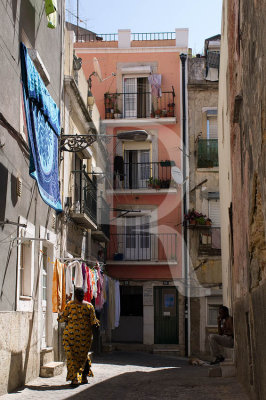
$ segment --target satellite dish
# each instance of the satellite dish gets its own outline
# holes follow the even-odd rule
[[[148,137],[148,133],[144,130],[134,130],[132,131],[121,132],[117,134],[117,138],[123,140],[143,141],[145,141]]]
[[[95,74],[98,78],[101,83],[103,79],[102,80],[102,75],[100,66],[98,61],[96,57],[94,57],[93,60],[93,65]]]
[[[178,167],[174,166],[171,169],[171,173],[172,177],[175,182],[176,183],[180,185],[183,184],[183,176],[181,171]]]

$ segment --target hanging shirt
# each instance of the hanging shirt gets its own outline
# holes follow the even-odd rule
[[[158,98],[162,96],[161,85],[161,74],[153,74],[148,77],[148,80],[151,86],[151,89],[152,95]]]
[[[73,294],[74,290],[72,276],[72,268],[71,264],[67,266],[66,267],[65,273],[66,285],[66,295],[69,296],[72,294]]]
[[[120,318],[120,284],[118,280],[116,280],[115,283],[115,323],[115,327],[117,327],[119,326]]]
[[[62,312],[64,310],[66,303],[65,280],[65,265],[57,260],[56,259],[54,266],[53,276],[52,297],[52,311],[56,313],[58,312]]]
[[[75,267],[75,271],[74,282],[75,287],[81,287],[83,286],[83,282],[82,269],[81,265],[79,261],[74,261],[70,263],[68,267],[72,267],[71,268]]]
[[[84,263],[82,263],[82,272],[83,284],[82,286],[85,294],[87,291],[87,281],[86,268],[86,264]]]

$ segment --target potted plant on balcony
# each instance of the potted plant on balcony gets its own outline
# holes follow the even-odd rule
[[[120,110],[116,107],[114,110],[114,118],[116,119],[120,119],[122,115]]]
[[[148,181],[148,187],[155,189],[160,189],[160,180],[156,178],[150,177]]]
[[[174,111],[175,103],[169,103],[168,105],[168,109],[167,114],[169,117],[173,117],[174,115]]]
[[[155,112],[155,118],[160,118],[161,114],[161,109],[157,109]]]
[[[188,210],[188,213],[184,215],[184,221],[188,221],[189,223],[189,225],[211,225],[211,223],[212,223],[210,219],[206,217],[207,216],[199,212],[194,209],[191,210]]]

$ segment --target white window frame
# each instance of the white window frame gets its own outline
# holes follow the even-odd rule
[[[137,119],[137,79],[142,78],[147,78],[148,80],[149,74],[145,73],[140,73],[138,74],[123,74],[122,77],[122,91],[125,95],[125,79],[135,79],[136,93],[135,98],[136,116],[132,117],[133,116],[126,116],[125,113],[125,105],[126,103],[124,95],[123,98],[123,118],[130,119]],[[151,94],[150,96],[149,107],[150,109],[148,113],[149,115],[151,111],[152,99]],[[151,92],[151,86],[149,82],[148,83],[148,91]]]
[[[32,312],[33,310],[33,295],[34,273],[34,254],[35,248],[34,241],[30,240],[30,238],[35,238],[35,226],[24,218],[19,216],[19,223],[28,225],[26,228],[20,227],[19,230],[19,234],[18,245],[17,270],[17,288],[16,292],[17,302],[17,311]],[[30,248],[30,259],[29,263],[30,273],[30,282],[28,282],[29,287],[31,295],[26,296],[20,293],[20,289],[21,269],[20,267],[22,262],[22,247],[21,245],[25,242],[29,244]],[[27,242],[27,237],[29,240]]]
[[[217,323],[213,324],[210,324],[209,321],[209,306],[221,306],[223,303],[222,295],[220,296],[213,296],[207,297],[206,302],[206,326],[209,327],[217,327]]]
[[[57,239],[56,235],[53,231],[47,230],[44,226],[40,226],[40,239],[43,239],[40,241],[39,264],[39,317],[39,335],[40,347],[41,349],[53,347],[53,333],[54,325],[52,309],[52,284],[54,263],[56,258],[57,248]],[[48,252],[47,289],[47,300],[45,305],[42,300],[42,277],[43,279],[42,272],[43,274],[42,255],[43,247],[47,247]],[[43,319],[42,321],[43,313],[43,307],[46,306],[47,320],[46,343],[43,342]]]

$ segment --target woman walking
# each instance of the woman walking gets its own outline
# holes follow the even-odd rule
[[[67,359],[67,374],[66,381],[71,380],[72,385],[77,385],[81,383],[87,383],[87,376],[93,376],[91,369],[90,371],[91,362],[88,353],[91,347],[93,338],[92,331],[92,326],[99,326],[99,322],[96,317],[93,305],[90,303],[84,301],[84,292],[82,288],[76,288],[74,294],[74,301],[70,301],[66,306],[63,312],[59,315],[58,320],[60,322],[66,322],[67,324],[63,334],[63,343]]]

